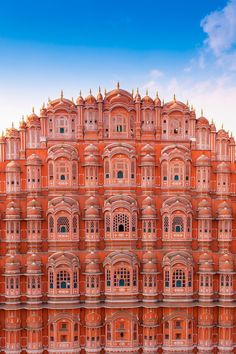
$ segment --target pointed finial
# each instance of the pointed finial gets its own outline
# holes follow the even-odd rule
[[[24,120],[24,115],[22,115],[22,120],[21,120],[23,124]]]
[[[136,91],[137,94],[139,94],[139,88],[137,88]]]
[[[61,100],[63,98],[64,94],[63,90],[61,90],[61,95],[60,93]]]
[[[132,89],[132,93],[131,91],[132,96],[134,96],[134,89]]]
[[[162,101],[162,105],[164,106],[164,98]]]
[[[14,122],[12,122],[12,128],[14,128]]]
[[[49,96],[48,99],[48,103],[51,103],[51,100]]]
[[[92,95],[92,91],[90,87],[89,94]]]
[[[231,130],[230,136],[232,139],[233,135],[232,132]]]
[[[104,91],[104,96],[106,96],[107,92],[106,87]]]
[[[173,99],[175,103],[176,101],[176,95],[174,93]]]
[[[203,117],[203,109],[201,107],[201,117]]]
[[[99,85],[98,92],[101,93],[101,87]]]
[[[146,96],[148,96],[148,89],[146,89]]]
[[[189,107],[189,101],[187,99],[186,105]]]
[[[34,114],[35,113],[34,109],[34,105],[32,108],[32,113]]]
[[[74,104],[74,98],[72,96],[71,100]]]
[[[159,98],[158,91],[156,91],[156,99],[158,99]]]
[[[193,111],[193,105],[191,105],[191,111]]]
[[[117,89],[121,88],[120,87],[120,84],[118,80],[117,85]]]
[[[80,89],[79,94],[79,96],[82,96],[82,91]]]
[[[221,127],[222,131],[224,129],[223,122]]]

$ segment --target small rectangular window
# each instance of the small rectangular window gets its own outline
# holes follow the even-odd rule
[[[60,133],[62,133],[63,135],[64,131],[64,127],[60,127]]]

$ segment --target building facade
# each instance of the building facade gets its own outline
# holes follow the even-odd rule
[[[75,103],[61,96],[42,107],[39,117],[33,111],[26,121],[22,120],[18,130],[12,125],[0,139],[0,297],[0,353],[14,354],[127,353],[137,354],[172,353],[227,354],[236,353],[235,265],[236,237],[234,214],[236,209],[235,140],[223,129],[219,130],[203,116],[196,118],[195,111],[175,98],[164,105],[157,96],[154,100],[147,95],[142,98],[138,92],[134,95],[118,87],[102,96],[100,90],[96,98],[91,93],[84,99],[80,94]]]

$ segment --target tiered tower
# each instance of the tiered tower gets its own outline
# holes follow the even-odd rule
[[[75,103],[61,96],[42,107],[39,117],[34,112],[20,122],[19,130],[11,126],[0,139],[0,238],[1,242],[0,275],[0,349],[7,354],[79,354],[120,353],[208,354],[212,353],[229,354],[236,353],[235,302],[235,271],[234,256],[236,251],[234,214],[236,210],[235,142],[222,127],[219,131],[203,116],[196,118],[195,111],[175,98],[170,103],[162,104],[158,96],[154,100],[147,94],[142,99],[138,91],[136,96],[118,87],[102,96],[100,89],[96,99],[91,93],[84,99],[80,94]]]

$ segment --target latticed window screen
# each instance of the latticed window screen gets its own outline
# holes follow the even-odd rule
[[[115,287],[126,286],[130,286],[130,271],[127,269],[122,267],[117,269],[114,272],[114,285]]]
[[[185,272],[181,269],[177,269],[173,272],[172,279],[172,287],[186,287],[186,281]]]
[[[106,232],[110,232],[111,228],[110,216],[111,215],[107,214],[106,213],[105,218]]]
[[[133,213],[132,216],[132,230],[133,232],[136,231],[136,222],[137,218],[135,213]]]
[[[49,219],[49,227],[50,233],[53,233],[54,231],[54,220],[52,216],[50,216]]]
[[[54,272],[50,271],[49,276],[50,288],[52,289],[54,286],[54,282],[53,273]]]
[[[77,168],[76,163],[73,163],[72,166],[72,180],[75,181],[76,180],[77,172]]]
[[[107,286],[110,286],[111,284],[111,271],[108,269],[106,273],[106,278]]]
[[[70,274],[66,271],[61,271],[57,273],[57,289],[70,289]]]
[[[76,289],[78,286],[78,274],[76,270],[73,275],[73,287]]]
[[[60,233],[68,233],[69,231],[69,219],[66,217],[59,217],[57,221],[57,232]]]
[[[116,232],[129,232],[129,219],[128,215],[121,213],[117,214],[116,214],[113,219],[113,231]]]
[[[73,229],[73,233],[76,233],[77,231],[78,224],[77,219],[77,218],[78,217],[74,216],[72,221]]]
[[[190,232],[191,230],[191,218],[189,217],[187,217],[187,232]]]
[[[165,287],[169,287],[170,285],[170,276],[169,271],[165,271]]]
[[[182,232],[184,231],[184,227],[183,218],[178,216],[177,216],[173,218],[172,225],[172,231],[175,232]]]
[[[164,218],[164,231],[167,232],[168,232],[169,228],[169,218],[170,217],[166,216]]]

